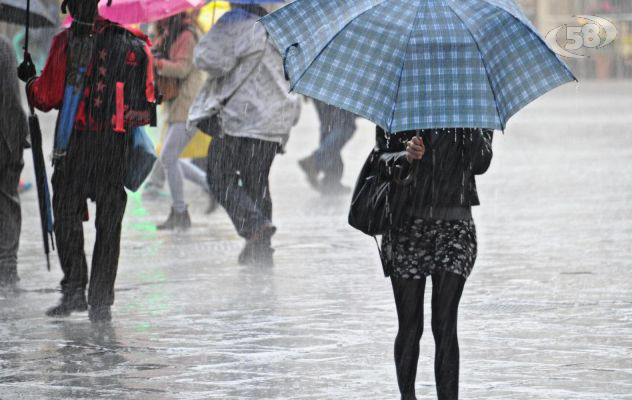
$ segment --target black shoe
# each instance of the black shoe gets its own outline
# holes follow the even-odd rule
[[[273,257],[275,250],[269,245],[265,245],[261,246],[255,246],[254,250],[253,265],[268,267],[274,266],[274,261]]]
[[[189,215],[188,210],[181,212],[177,212],[172,207],[168,219],[162,224],[157,226],[157,230],[173,230],[177,229],[182,230],[188,230],[191,226],[191,220]]]
[[[308,182],[314,189],[318,189],[319,185],[318,178],[319,170],[312,155],[308,157],[303,159],[298,162],[300,167],[305,173],[307,177]]]
[[[65,317],[69,316],[73,312],[79,312],[86,311],[88,307],[86,300],[84,291],[77,291],[70,293],[64,293],[60,302],[58,305],[51,308],[46,311],[46,315],[50,317]]]
[[[238,260],[239,264],[244,266],[248,265],[249,266],[273,266],[274,262],[273,259],[274,249],[270,246],[269,242],[256,241],[248,240],[244,248],[239,255]]]
[[[111,313],[111,306],[90,306],[89,311],[89,320],[93,323],[108,322],[112,320]]]
[[[18,294],[20,290],[19,289],[19,279],[17,276],[13,277],[3,277],[5,278],[0,277],[0,293],[13,294]]]
[[[8,270],[0,268],[0,289],[5,290],[13,290],[17,289],[18,284],[20,280],[17,273],[17,269],[15,267]]]
[[[252,262],[255,242],[250,240],[247,240],[245,245],[238,257],[238,263],[241,265],[248,265]]]
[[[247,240],[246,244],[238,257],[238,261],[240,265],[273,265],[273,257],[274,250],[271,246],[271,238],[276,232],[277,228],[271,224],[266,224],[259,229],[259,231],[254,234]]]

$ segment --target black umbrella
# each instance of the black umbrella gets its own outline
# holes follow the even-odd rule
[[[27,3],[23,0],[0,0],[0,20],[6,22],[21,24],[26,20],[27,12]],[[56,25],[56,22],[54,18],[50,16],[46,9],[39,0],[30,0],[30,21],[31,27],[37,28],[46,27],[52,27]]]
[[[48,270],[50,270],[50,263],[49,256],[51,245],[54,247],[52,210],[45,163],[42,148],[42,135],[38,118],[31,106],[31,113],[28,118],[34,167],[39,208],[43,238],[44,249],[46,256]]]
[[[39,121],[33,106],[29,101],[30,114],[28,118],[31,141],[31,148],[33,157],[39,208],[44,247],[47,263],[48,270],[50,270],[50,261],[49,256],[51,247],[54,248],[53,227],[53,219],[50,194],[47,177],[45,161],[42,149],[42,135]],[[28,41],[29,37],[31,2],[36,0],[27,0],[24,16],[26,23],[26,28],[24,54],[24,61],[18,69],[31,70],[31,75],[35,75],[35,69],[32,63],[30,54],[28,52]],[[4,2],[14,0],[0,0]],[[33,4],[39,4],[37,1]]]

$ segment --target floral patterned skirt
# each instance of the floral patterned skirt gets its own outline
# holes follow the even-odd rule
[[[436,273],[446,271],[460,275],[467,279],[473,268],[477,254],[477,243],[475,225],[473,220],[441,220],[415,219],[410,224],[382,237],[382,259],[385,275],[403,279],[418,279]]]

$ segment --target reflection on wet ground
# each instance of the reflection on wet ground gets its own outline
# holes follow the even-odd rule
[[[273,193],[278,230],[275,268],[247,268],[236,265],[236,256],[242,244],[222,211],[205,217],[205,198],[195,187],[188,190],[195,227],[185,234],[157,233],[152,225],[167,216],[168,199],[148,203],[135,194],[129,197],[113,322],[109,325],[90,325],[84,312],[62,321],[44,318],[43,310],[58,300],[54,288],[61,276],[56,259],[51,273],[46,272],[41,254],[34,192],[23,195],[24,229],[20,257],[21,293],[0,293],[0,399],[87,399],[104,398],[167,399],[398,399],[391,353],[396,321],[389,283],[383,279],[372,240],[352,231],[346,224],[347,199],[322,199],[309,189],[295,163],[315,146],[317,122],[314,112],[308,107],[290,142],[287,155],[278,158],[273,168]],[[577,87],[570,85],[533,104],[512,122],[505,135],[497,135],[492,170],[478,182],[483,205],[477,211],[480,257],[463,296],[460,318],[462,399],[562,400],[632,399],[632,179],[632,94],[632,83],[584,84]],[[355,138],[345,149],[345,183],[351,184],[372,144],[373,131],[369,123],[361,123]],[[433,344],[429,329],[422,342],[418,389],[419,399],[435,399],[432,367]],[[46,116],[42,121],[50,133],[54,116]],[[94,237],[94,229],[87,223],[88,244]]]

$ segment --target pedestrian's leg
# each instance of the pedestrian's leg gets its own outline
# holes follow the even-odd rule
[[[266,223],[248,228],[254,233],[248,239],[244,248],[239,255],[239,262],[243,265],[264,265],[269,266],[273,265],[273,255],[274,251],[271,240],[276,230],[272,223],[272,200],[270,192],[269,175],[272,163],[277,153],[278,143],[249,139],[244,153],[254,155],[250,161],[242,163],[240,171],[244,189],[253,202],[258,214],[264,217]],[[255,220],[251,223],[260,222]]]
[[[242,166],[242,178],[244,186],[251,198],[255,201],[255,205],[259,208],[264,216],[270,221],[272,221],[272,200],[270,190],[269,177],[272,164],[276,156],[279,146],[277,143],[258,140],[254,140],[250,145],[249,154],[255,154],[256,162],[251,161],[246,163]]]
[[[206,174],[203,170],[188,160],[184,160],[179,160],[181,170],[182,170],[184,178],[189,181],[194,183],[200,187],[204,190],[208,192],[209,191],[207,179]]]
[[[314,165],[313,169],[324,173],[323,179],[314,186],[322,193],[334,195],[343,194],[350,192],[350,188],[343,186],[341,183],[344,167],[341,151],[344,146],[351,138],[356,128],[355,123],[355,116],[348,112],[334,107],[317,103],[316,105],[319,115],[321,123],[321,140],[319,148],[307,159],[300,162]]]
[[[328,182],[339,182],[342,177],[344,165],[342,160],[341,153],[343,146],[352,138],[355,129],[341,126],[335,126],[325,138],[318,149],[314,154],[317,164],[325,174],[324,180]]]
[[[172,205],[174,210],[179,213],[185,212],[187,207],[184,200],[183,181],[183,173],[179,159],[180,155],[184,149],[191,140],[193,134],[186,127],[186,123],[172,123],[169,127],[163,148],[160,156],[160,160],[164,168],[171,193],[172,199]]]
[[[152,171],[148,180],[147,186],[158,189],[163,187],[166,180],[165,170],[160,162],[156,162],[153,167]]]
[[[120,252],[120,245],[122,224],[127,198],[126,192],[122,186],[109,185],[105,187],[96,188],[96,204],[97,208],[96,217],[96,239],[93,253],[88,302],[91,307],[110,307],[114,301],[114,287],[117,271]]]
[[[423,332],[423,304],[426,279],[404,279],[391,277],[398,317],[399,327],[394,348],[395,360],[398,383],[402,399],[407,400],[415,399],[415,384],[420,347],[419,343]]]
[[[435,375],[438,398],[440,400],[457,400],[459,383],[459,349],[457,333],[458,306],[466,280],[462,276],[449,272],[441,272],[432,275],[433,290],[432,295],[432,329],[435,342]]]
[[[256,164],[252,157],[248,155],[248,139],[228,136],[220,138],[215,138],[209,150],[209,163],[207,173],[207,177],[211,191],[216,197],[218,201],[224,208],[231,219],[239,235],[245,238],[249,239],[264,226],[272,224],[270,220],[263,214],[245,187],[243,179],[240,175],[247,165],[252,163]]]
[[[306,158],[299,160],[299,166],[305,173],[309,183],[315,190],[320,190],[319,175],[323,167],[324,160],[317,160],[317,154],[318,150],[317,150]],[[320,122],[320,143],[321,145],[331,131],[332,121],[332,115],[333,107],[317,100],[313,100]]]
[[[67,316],[73,311],[84,311],[87,307],[85,300],[85,290],[87,283],[87,264],[84,249],[83,221],[86,210],[85,180],[76,173],[80,170],[73,168],[73,160],[63,159],[55,168],[52,180],[53,194],[53,210],[55,218],[54,227],[57,251],[64,276],[61,282],[62,294],[62,299],[59,305],[48,310],[46,315],[53,316]]]
[[[321,116],[321,142],[319,147],[313,154],[314,159],[319,169],[325,173],[323,184],[335,185],[341,181],[344,166],[341,155],[341,151],[345,144],[350,140],[354,133],[356,128],[355,123],[355,116],[348,112],[331,106],[327,106],[328,108],[318,111]]]
[[[9,152],[7,147],[0,140],[0,286],[11,286],[16,284],[19,280],[17,270],[17,257],[21,227],[21,210],[18,192],[19,179],[23,166],[22,152],[20,149],[19,154],[13,154]]]

